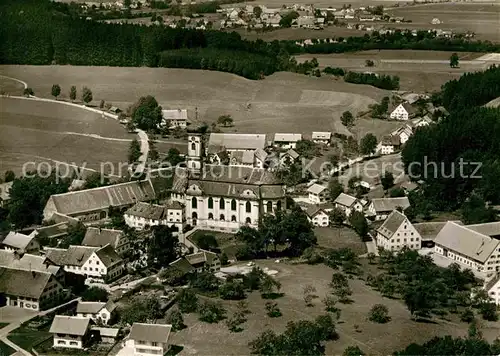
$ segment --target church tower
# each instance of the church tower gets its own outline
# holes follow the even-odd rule
[[[191,173],[195,175],[199,175],[201,171],[202,159],[202,139],[201,135],[195,134],[190,134],[188,137],[188,148],[187,163],[187,167]]]

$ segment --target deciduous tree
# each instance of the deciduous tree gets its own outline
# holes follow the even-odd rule
[[[58,84],[54,84],[51,89],[51,95],[55,97],[57,101],[57,97],[60,95],[61,91],[61,87]]]
[[[82,101],[86,104],[90,103],[93,99],[93,95],[91,90],[87,87],[84,86],[82,89]]]

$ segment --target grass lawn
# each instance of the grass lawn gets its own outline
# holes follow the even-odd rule
[[[7,356],[12,355],[15,351],[15,350],[11,348],[11,347],[4,343],[5,342],[0,341],[0,356]]]
[[[285,330],[287,322],[314,318],[325,313],[322,298],[331,291],[328,285],[334,270],[324,265],[294,265],[274,262],[269,260],[258,260],[256,265],[278,271],[275,277],[281,283],[284,296],[275,300],[283,315],[277,318],[271,318],[266,315],[265,308],[266,301],[256,292],[249,295],[247,301],[251,314],[247,315],[247,320],[242,326],[244,331],[237,333],[231,333],[223,321],[216,324],[209,324],[199,321],[197,313],[184,315],[185,329],[171,334],[172,344],[182,345],[186,354],[237,355],[249,354],[248,343],[265,330],[270,329],[278,333]],[[468,324],[455,320],[420,323],[411,320],[410,313],[401,300],[384,298],[356,277],[348,280],[353,293],[351,304],[336,304],[341,310],[340,320],[337,324],[338,340],[326,342],[325,355],[340,355],[346,347],[357,345],[368,355],[387,355],[404,348],[412,342],[422,343],[436,336],[452,335],[454,337],[467,335]],[[391,320],[388,324],[382,325],[368,321],[368,315],[371,307],[378,302],[388,307]],[[316,290],[312,307],[306,307],[303,298],[303,288],[307,285],[312,285]],[[221,301],[230,317],[236,308],[237,301]],[[488,327],[489,331],[498,333],[498,325]]]
[[[345,227],[340,228],[326,227],[317,227],[313,230],[318,240],[317,242],[319,247],[326,248],[340,249],[341,248],[349,248],[359,255],[366,253],[367,251],[365,243],[362,242],[360,237],[352,229]]]
[[[8,339],[22,348],[29,351],[33,348],[33,346],[42,342],[51,336],[51,335],[48,331],[50,327],[50,324],[43,327],[38,330],[30,328],[25,326],[21,326],[20,328],[16,329],[8,335]]]

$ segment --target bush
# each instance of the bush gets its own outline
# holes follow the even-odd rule
[[[109,297],[108,293],[105,289],[98,287],[94,286],[87,289],[83,292],[81,296],[83,301],[105,302],[107,302]]]
[[[224,319],[226,311],[225,310],[220,303],[215,303],[210,301],[206,301],[200,305],[198,309],[199,316],[199,320],[209,323],[218,323],[220,320]]]
[[[282,314],[279,308],[278,307],[276,302],[268,301],[265,305],[266,310],[269,317],[274,318],[282,316]]]
[[[461,313],[460,318],[461,321],[469,323],[473,320],[474,320],[474,311],[469,308],[467,308]]]
[[[197,310],[198,306],[198,298],[197,296],[192,290],[188,289],[182,289],[177,295],[176,299],[179,307],[180,311],[184,313],[189,313],[194,312]]]
[[[246,296],[244,288],[243,283],[242,283],[238,281],[229,281],[220,286],[219,290],[219,294],[222,299],[227,300],[239,300],[244,299],[247,297]]]
[[[388,309],[385,305],[381,304],[376,304],[371,308],[369,316],[369,320],[378,323],[384,323],[389,322],[390,318],[388,314]]]
[[[166,319],[168,324],[172,324],[173,331],[178,331],[183,329],[187,326],[184,323],[184,322],[182,314],[178,308],[175,308],[171,310]]]

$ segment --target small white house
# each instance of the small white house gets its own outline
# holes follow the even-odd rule
[[[53,336],[53,348],[83,349],[84,348],[89,337],[90,318],[84,318],[76,316],[68,316],[56,315],[53,320],[52,324],[49,331]]]
[[[187,126],[187,122],[188,118],[186,109],[176,109],[172,110],[162,110],[163,119],[162,122],[163,126],[170,128],[177,128],[185,129]]]
[[[399,128],[391,133],[392,136],[397,136],[399,139],[400,144],[405,144],[412,135],[413,134],[413,130],[411,126],[410,125],[406,125]]]
[[[357,198],[347,194],[343,193],[342,193],[334,200],[335,207],[341,209],[346,215],[348,217],[355,211],[362,212],[363,210],[363,206],[362,202],[357,199]]]
[[[327,211],[317,206],[313,205],[306,209],[305,210],[307,216],[309,221],[315,226],[320,227],[325,227],[329,226],[329,215]]]
[[[415,128],[428,126],[433,123],[432,119],[427,115],[424,116],[424,117],[416,119],[413,121],[413,125]]]
[[[377,247],[381,247],[390,251],[398,251],[405,247],[416,250],[421,249],[421,236],[405,215],[396,210],[394,210],[385,221],[377,230],[375,242],[376,242]]]
[[[389,135],[390,136],[385,136],[382,140],[380,146],[380,153],[383,155],[393,154],[394,153],[400,148],[401,144],[399,136],[395,136]]]
[[[442,23],[440,19],[438,18],[433,18],[431,22],[431,24],[436,25],[438,25]]]
[[[276,133],[274,137],[274,145],[278,147],[280,147],[284,149],[295,149],[298,141],[302,140],[302,134],[282,133]]]
[[[288,150],[288,151],[280,153],[279,162],[281,167],[285,167],[295,162],[300,156],[295,150],[291,149]]]
[[[101,302],[89,302],[79,301],[76,310],[77,316],[84,318],[89,318],[95,322],[107,325],[114,315],[116,309],[116,305],[113,302],[109,301],[107,303]]]
[[[328,196],[328,188],[325,186],[316,183],[312,185],[307,189],[310,203],[315,204],[320,204],[325,203]]]
[[[488,280],[484,285],[484,289],[495,304],[500,305],[500,273],[496,273],[494,277]]]
[[[409,120],[410,116],[412,112],[411,106],[409,104],[403,103],[404,104],[399,104],[389,115],[390,119],[405,121]]]
[[[170,349],[169,338],[172,326],[165,324],[157,324],[135,323],[132,326],[130,333],[125,345],[134,350],[133,356],[163,355]]]
[[[0,207],[2,207],[6,205],[10,199],[10,190],[13,184],[13,181],[9,182],[3,183],[0,184]]]
[[[332,133],[330,132],[312,132],[312,141],[315,143],[319,144],[330,145]]]

